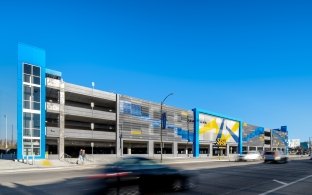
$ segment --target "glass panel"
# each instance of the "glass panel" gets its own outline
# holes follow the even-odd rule
[[[24,113],[23,119],[24,123],[24,126],[23,124],[24,128],[30,128],[31,124],[30,126],[31,120],[31,114],[29,113]]]
[[[24,82],[30,83],[30,75],[24,74]]]
[[[40,88],[38,87],[33,87],[33,101],[38,102],[40,102]]]
[[[31,139],[23,139],[24,145],[30,146],[31,144]]]
[[[40,68],[39,67],[33,66],[33,75],[41,77],[40,76]]]
[[[40,77],[36,77],[34,76],[32,77],[33,79],[33,84],[41,85],[40,84]]]
[[[24,129],[24,135],[22,136],[31,136],[31,132],[30,129]]]
[[[39,147],[40,145],[40,140],[36,139],[33,139],[33,146],[35,147]]]
[[[24,100],[30,101],[28,100],[30,100],[31,92],[31,87],[27,85],[24,85]]]
[[[40,114],[33,114],[33,128],[40,129]]]
[[[32,102],[33,104],[33,110],[40,110],[40,103]]]
[[[30,148],[26,146],[24,146],[24,155],[27,155],[25,156],[30,155],[31,155],[31,148]]]
[[[24,65],[24,73],[31,74],[31,65],[25,64]]]
[[[40,148],[33,148],[34,155],[40,155]]]
[[[39,155],[40,153],[40,140],[36,139],[25,139],[23,140],[24,144],[24,155]],[[33,153],[32,151],[33,149]]]
[[[24,108],[26,109],[30,109],[30,101],[24,101]]]
[[[40,137],[40,129],[34,129],[33,132],[33,137]]]

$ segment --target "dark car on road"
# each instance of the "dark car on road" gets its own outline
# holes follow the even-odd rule
[[[186,173],[183,171],[158,163],[153,160],[147,158],[141,157],[128,157],[116,162],[112,164],[107,165],[101,172],[88,178],[95,180],[95,184],[98,188],[92,193],[103,194],[117,193],[124,188],[131,186],[136,186],[139,193],[144,194],[150,192],[178,191],[186,190],[195,185],[191,185],[191,175]]]
[[[264,154],[264,161],[265,163],[269,162],[273,162],[286,163],[288,162],[288,156],[286,155],[281,151],[275,150],[277,151],[265,151]]]

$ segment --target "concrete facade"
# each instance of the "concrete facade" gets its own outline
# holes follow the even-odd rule
[[[162,129],[163,134],[161,139],[161,111],[160,104],[124,95],[97,90],[93,87],[86,87],[64,82],[61,72],[45,69],[45,57],[41,57],[39,61],[26,57],[34,53],[38,53],[38,49],[23,45],[20,49],[18,67],[19,71],[18,92],[18,158],[22,159],[27,155],[33,155],[37,158],[44,158],[50,155],[58,155],[59,159],[78,156],[80,149],[84,149],[87,154],[124,156],[131,155],[141,155],[156,158],[160,156],[162,139],[163,156],[168,157],[189,156],[198,157],[203,156],[207,157],[219,155],[226,155],[240,153],[244,150],[282,149],[287,150],[287,129],[268,129],[245,123],[241,120],[195,108],[189,110],[163,105],[162,110],[166,115],[166,127]],[[25,85],[32,87],[40,87],[41,91],[40,102],[41,106],[39,111],[24,109],[29,100],[25,100]],[[29,127],[33,131],[38,131],[37,127],[25,125],[25,112],[40,114],[40,135],[24,134]],[[40,86],[24,80],[29,76],[25,72],[25,65],[31,64],[41,69]],[[40,55],[46,54],[39,49]],[[30,123],[35,122],[31,116]],[[31,139],[30,144],[24,144]],[[40,140],[38,149],[37,140]],[[30,97],[35,96],[31,93]]]

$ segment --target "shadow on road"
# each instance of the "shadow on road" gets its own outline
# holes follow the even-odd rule
[[[213,168],[209,168],[209,163],[207,163],[207,168],[203,168],[198,170],[187,171],[196,176],[192,178],[194,185],[189,191],[175,192],[176,193],[165,192],[149,193],[152,194],[228,194],[239,194],[245,190],[244,192],[248,194],[258,194],[263,192],[267,188],[262,186],[267,186],[268,189],[278,186],[277,182],[272,184],[272,179],[277,178],[282,178],[291,175],[295,179],[298,171],[298,177],[302,175],[306,170],[306,174],[312,174],[312,170],[307,170],[300,169],[293,173],[285,173],[285,169],[293,169],[303,164],[307,164],[310,166],[312,164],[312,160],[297,160],[295,161],[291,161],[287,164],[269,163],[249,164],[237,166],[233,165],[227,167],[225,162],[221,162],[223,167]],[[16,183],[0,183],[0,194],[65,194],[69,195],[86,194],[94,194],[98,192],[97,194],[103,194],[98,190],[106,187],[104,186],[100,186],[95,182],[87,177],[80,177],[76,178],[65,179],[62,181],[53,183],[37,185],[24,185]],[[139,194],[138,186],[126,186],[121,189],[115,188],[109,191],[109,194]]]

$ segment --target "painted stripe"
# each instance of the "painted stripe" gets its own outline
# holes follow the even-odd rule
[[[275,180],[272,180],[283,185],[287,185],[287,183],[277,180],[273,179]]]
[[[299,182],[307,179],[311,177],[312,177],[312,175],[308,175],[310,176],[307,176],[303,178],[299,179],[295,181],[281,186],[274,189],[268,191],[261,194],[258,195],[266,195],[268,194],[276,191],[289,186],[295,184]]]

